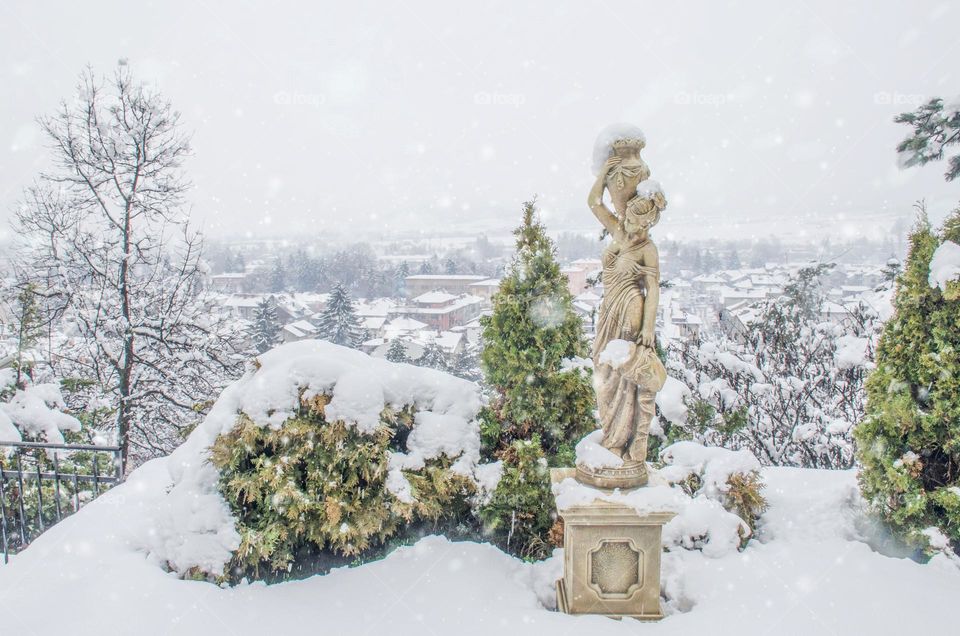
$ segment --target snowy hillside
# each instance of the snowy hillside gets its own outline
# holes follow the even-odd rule
[[[529,566],[486,544],[450,542],[441,537],[428,537],[413,546],[397,550],[382,561],[297,582],[273,585],[255,584],[223,589],[208,583],[182,580],[165,572],[138,547],[153,530],[146,521],[170,484],[167,459],[158,459],[137,470],[128,481],[52,529],[0,571],[4,623],[21,633],[101,634],[114,632],[117,625],[135,626],[140,634],[291,633],[489,634],[498,629],[509,633],[672,634],[849,634],[944,633],[954,622],[952,601],[960,595],[960,572],[951,563],[936,560],[926,565],[880,555],[857,539],[858,497],[853,473],[780,468],[763,470],[770,505],[759,539],[744,550],[714,560],[696,551],[679,550],[665,554],[663,577],[669,615],[660,623],[647,625],[598,617],[572,617],[543,609],[552,601],[552,581],[560,575],[558,560]]]

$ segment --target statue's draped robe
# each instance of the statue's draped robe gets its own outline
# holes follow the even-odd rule
[[[592,353],[594,368],[594,384],[597,396],[599,415],[604,433],[602,445],[628,461],[643,462],[646,458],[648,430],[655,413],[655,396],[665,380],[666,372],[652,348],[641,346],[631,346],[628,360],[616,368],[606,363],[601,364],[599,358],[609,342],[617,339],[638,343],[643,322],[644,296],[644,281],[646,276],[659,277],[659,268],[642,264],[642,254],[648,240],[638,244],[622,247],[614,243],[607,247],[602,256],[603,267],[602,278],[604,290]]]

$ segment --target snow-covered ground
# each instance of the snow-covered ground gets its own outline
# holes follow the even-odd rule
[[[451,543],[442,537],[428,537],[375,563],[294,582],[274,585],[252,584],[223,589],[208,583],[182,580],[162,570],[140,546],[152,512],[169,484],[166,458],[147,463],[126,482],[38,538],[30,548],[0,569],[0,613],[5,628],[16,634],[94,634],[117,633],[160,634],[223,634],[319,633],[328,634],[616,634],[866,634],[951,633],[956,627],[954,599],[960,598],[960,571],[944,559],[925,565],[879,554],[857,539],[858,501],[854,473],[775,468],[763,470],[770,505],[759,538],[744,551],[712,559],[696,551],[679,549],[664,555],[664,586],[669,614],[661,623],[647,624],[596,617],[573,617],[546,610],[560,563],[556,560],[528,566],[487,544]]]

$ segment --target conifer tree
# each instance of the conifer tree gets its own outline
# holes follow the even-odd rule
[[[485,379],[495,394],[490,406],[480,412],[483,454],[503,460],[503,476],[490,502],[479,512],[489,539],[504,549],[525,558],[543,558],[549,554],[556,521],[547,465],[572,466],[575,460],[573,447],[586,433],[594,429],[594,391],[586,374],[564,362],[588,355],[580,318],[573,312],[571,295],[556,259],[554,247],[537,217],[534,201],[524,203],[522,223],[516,231],[516,254],[493,300],[493,313],[482,319],[484,348],[480,359]]]
[[[391,362],[400,363],[408,363],[410,361],[406,353],[406,349],[404,343],[399,337],[395,337],[391,341],[385,355],[386,359]]]
[[[327,306],[320,315],[317,326],[320,338],[336,344],[356,348],[363,341],[363,334],[349,294],[342,284],[337,284],[330,294]]]
[[[467,344],[460,349],[456,355],[451,366],[451,373],[461,378],[473,381],[480,381],[483,377],[479,366],[480,364],[477,347]]]
[[[960,108],[957,104],[945,105],[941,98],[934,98],[914,111],[900,114],[895,118],[895,122],[907,124],[913,128],[912,134],[902,141],[897,148],[905,167],[920,166],[932,161],[944,160],[946,147],[960,145]],[[945,178],[948,182],[960,177],[960,154],[956,154],[948,159],[948,167]]]
[[[280,328],[279,320],[273,300],[269,298],[265,298],[257,304],[254,315],[254,322],[252,332],[252,339],[258,352],[263,353],[280,342]]]
[[[960,244],[960,210],[954,211],[938,234],[932,230],[921,207],[921,215],[910,237],[909,255],[902,273],[896,278],[895,315],[886,323],[877,350],[876,368],[867,381],[867,414],[854,431],[861,468],[859,479],[862,492],[873,508],[900,536],[916,547],[925,548],[941,533],[952,541],[955,551],[960,541],[960,402],[960,292],[960,282],[949,282],[945,291],[930,282],[930,262],[938,246],[949,240]]]
[[[742,263],[738,253],[735,247],[730,249],[731,250],[728,256],[726,264],[727,269],[741,269]]]
[[[394,295],[398,298],[404,297],[406,293],[406,279],[410,274],[410,269],[408,264],[405,261],[400,264],[395,272],[394,279]]]
[[[441,347],[434,341],[430,341],[426,346],[423,352],[416,362],[417,366],[426,367],[444,371],[448,371],[449,367],[445,354]]]
[[[538,433],[548,457],[563,456],[561,461],[572,465],[572,446],[596,425],[593,417],[594,395],[589,378],[578,370],[565,370],[564,361],[589,354],[581,320],[574,311],[566,280],[555,257],[554,246],[537,218],[534,200],[524,204],[522,225],[514,232],[516,239],[516,255],[493,300],[493,314],[482,318],[484,348],[481,359],[484,375],[498,396],[493,405],[499,423],[498,446],[505,448],[514,439],[529,439]]]
[[[286,287],[287,280],[286,271],[280,257],[278,257],[275,261],[270,274],[270,291],[277,293],[283,292]]]

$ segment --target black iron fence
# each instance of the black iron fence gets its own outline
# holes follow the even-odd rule
[[[0,442],[0,546],[5,564],[11,554],[16,554],[47,528],[55,524],[122,480],[119,447],[76,444],[57,444],[33,442]]]

